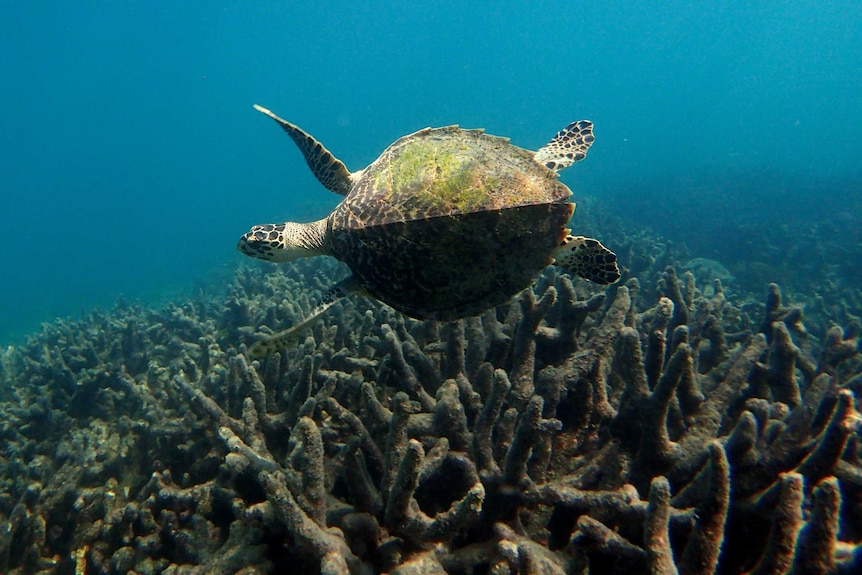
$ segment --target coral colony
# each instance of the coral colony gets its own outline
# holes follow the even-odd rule
[[[732,293],[704,267],[669,266],[671,252],[637,253],[640,240],[619,241],[628,268],[621,283],[605,291],[552,269],[508,304],[473,318],[450,323],[413,321],[370,299],[355,296],[336,303],[296,346],[262,359],[251,359],[247,349],[262,329],[281,330],[299,320],[327,285],[345,273],[332,262],[302,261],[279,270],[241,266],[224,296],[206,295],[159,311],[121,304],[109,313],[94,312],[79,321],[59,320],[1,358],[0,573],[89,574],[375,573],[412,574],[862,573],[862,446],[857,395],[862,384],[858,317],[824,308],[810,318],[785,300],[774,283],[756,299]]]

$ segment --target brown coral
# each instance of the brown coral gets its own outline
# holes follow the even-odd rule
[[[858,347],[853,331],[832,327],[819,341],[806,331],[800,310],[782,304],[777,287],[771,287],[763,317],[754,317],[727,297],[719,281],[700,286],[696,276],[666,269],[660,256],[644,278],[664,272],[654,290],[633,279],[605,295],[548,272],[539,287],[495,311],[454,324],[418,323],[358,297],[341,301],[298,347],[258,362],[248,360],[244,345],[262,324],[282,330],[310,307],[306,284],[326,285],[332,272],[307,264],[295,265],[292,275],[239,272],[223,306],[204,300],[156,312],[134,307],[55,325],[3,359],[3,437],[0,566],[4,574],[87,568],[87,572],[190,573],[277,572],[289,567],[325,573],[561,573],[648,572],[713,573],[852,572],[862,561],[862,459],[856,398]]]

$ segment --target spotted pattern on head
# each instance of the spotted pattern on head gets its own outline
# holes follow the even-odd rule
[[[582,120],[572,123],[562,130],[545,146],[536,152],[535,161],[554,171],[560,171],[585,158],[588,150],[594,141],[593,124],[587,120]]]
[[[280,262],[290,261],[303,257],[326,254],[327,219],[306,223],[289,222],[277,224],[256,225],[240,238],[237,248],[246,255],[267,261]]]
[[[285,240],[284,236],[285,224],[266,224],[262,225],[255,225],[250,230],[240,238],[238,245],[238,249],[246,255],[260,259],[270,261],[274,260],[276,251],[284,249],[285,245]]]

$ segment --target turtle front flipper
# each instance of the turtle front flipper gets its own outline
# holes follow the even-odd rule
[[[593,132],[593,123],[587,120],[582,120],[572,123],[556,134],[550,142],[535,153],[534,158],[536,162],[550,169],[558,172],[585,158],[589,148],[595,140]]]
[[[322,185],[331,191],[344,196],[348,194],[353,184],[353,180],[351,174],[344,164],[339,160],[312,136],[297,126],[279,117],[269,110],[255,103],[254,108],[278,122],[282,128],[292,139],[300,150],[314,175]]]
[[[598,284],[605,285],[612,284],[619,280],[621,276],[617,261],[617,256],[596,239],[569,235],[553,253],[555,265],[561,266],[571,273]]]
[[[335,284],[325,292],[320,301],[304,320],[287,329],[273,335],[265,336],[250,346],[249,352],[252,357],[263,357],[296,344],[305,336],[307,332],[321,317],[324,312],[341,299],[353,293],[365,293],[359,282],[353,276],[349,277]]]

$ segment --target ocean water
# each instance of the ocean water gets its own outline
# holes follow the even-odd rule
[[[604,211],[688,245],[693,256],[713,257],[738,270],[756,260],[787,267],[785,243],[801,239],[831,246],[830,274],[860,276],[862,117],[862,10],[858,2],[798,0],[782,2],[471,2],[306,2],[101,2],[0,2],[0,185],[3,191],[0,213],[0,344],[12,344],[53,318],[111,305],[120,296],[154,303],[196,290],[242,261],[235,242],[253,223],[322,218],[339,200],[315,181],[289,139],[251,106],[257,102],[310,131],[353,170],[365,166],[396,137],[426,126],[456,123],[511,137],[514,143],[535,150],[568,122],[585,117],[596,122],[597,141],[586,160],[564,174],[564,181]]]

